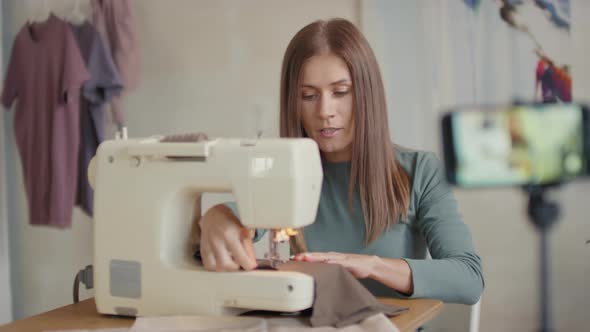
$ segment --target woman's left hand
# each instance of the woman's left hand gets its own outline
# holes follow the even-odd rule
[[[372,256],[355,254],[349,254],[334,252],[314,252],[312,253],[304,253],[295,255],[294,260],[297,261],[318,262],[341,265],[357,278],[363,279],[371,277],[374,273],[376,266],[379,264],[380,258],[376,256]]]

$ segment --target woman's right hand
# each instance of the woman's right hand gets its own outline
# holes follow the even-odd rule
[[[200,220],[199,225],[201,230],[200,245],[200,252],[205,269],[215,271],[236,271],[242,268],[245,270],[252,270],[257,266],[256,261],[251,234],[240,222],[233,212],[226,205],[216,205],[208,210]]]

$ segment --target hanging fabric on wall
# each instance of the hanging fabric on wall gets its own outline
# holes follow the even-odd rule
[[[481,3],[481,0],[464,0],[464,2],[470,9],[475,11],[476,13],[479,9],[479,7]]]
[[[110,54],[105,47],[101,36],[90,22],[86,21],[81,24],[69,24],[76,39],[87,68],[91,76],[89,80],[83,84],[80,101],[80,139],[78,184],[77,188],[76,203],[90,217],[93,213],[93,192],[88,180],[87,171],[90,160],[95,154],[99,144],[105,139],[105,133],[106,115],[105,111],[106,105],[112,98],[119,95],[122,89],[122,82],[116,67]]]
[[[140,52],[134,12],[131,0],[91,0],[91,4],[93,9],[93,21],[95,26],[103,37],[110,51],[124,84],[124,93],[130,92],[136,88],[139,82],[140,74]],[[113,99],[112,105],[114,116],[114,121],[118,124],[124,123],[124,117],[121,100],[118,96]]]
[[[512,28],[527,35],[533,44],[533,52],[537,55],[536,64],[530,66],[535,68],[535,84],[534,99],[543,103],[572,102],[572,77],[570,71],[571,47],[563,47],[571,43],[570,28],[570,0],[536,0],[532,2],[502,0],[499,10],[500,18]],[[546,23],[550,23],[549,27]],[[547,54],[551,54],[550,58]]]
[[[539,95],[543,103],[568,102],[572,102],[572,80],[569,71],[569,66],[565,65],[560,68],[556,66],[553,62],[539,50],[536,51],[539,58],[536,69],[536,73],[535,96]]]
[[[67,23],[52,14],[43,22],[25,24],[18,33],[13,44],[1,99],[3,105],[8,109],[17,100],[14,120],[16,141],[21,161],[28,202],[30,223],[36,225],[49,225],[59,227],[70,227],[72,218],[72,210],[74,205],[78,170],[78,154],[80,130],[79,117],[79,99],[80,87],[90,77],[82,59],[79,49]]]

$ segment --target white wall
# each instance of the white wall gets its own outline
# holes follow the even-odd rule
[[[12,293],[10,285],[10,264],[8,226],[6,199],[6,183],[5,160],[5,140],[4,117],[0,115],[0,294],[4,294],[0,298],[0,325],[12,321]],[[0,36],[3,36],[2,31],[2,9],[0,6]],[[2,58],[4,58],[0,52],[0,73],[3,73]]]
[[[283,52],[292,35],[305,24],[317,18],[340,16],[361,24],[378,57],[383,72],[390,109],[390,125],[395,141],[411,147],[438,150],[437,123],[440,107],[460,102],[483,101],[507,101],[515,88],[525,95],[532,88],[512,79],[512,52],[506,49],[519,43],[508,30],[490,31],[485,29],[498,14],[489,12],[489,2],[483,2],[478,28],[458,50],[444,44],[469,21],[459,21],[462,1],[428,2],[377,0],[278,1],[268,0],[238,1],[142,0],[135,3],[143,57],[143,77],[140,87],[125,100],[130,137],[201,130],[213,136],[252,136],[258,127],[264,128],[266,135],[276,135],[279,71]],[[483,259],[487,283],[482,306],[482,330],[522,331],[536,327],[536,237],[524,215],[524,199],[519,192],[507,190],[477,192],[457,192],[463,214],[472,231],[477,248]],[[71,303],[71,284],[76,271],[92,261],[92,221],[77,210],[72,230],[62,231],[28,225],[20,166],[14,146],[11,114],[6,116],[8,197],[15,317],[19,318]],[[555,314],[560,329],[580,329],[588,320],[585,314],[589,305],[590,246],[583,244],[590,236],[590,230],[584,218],[584,204],[590,189],[587,184],[575,184],[565,188],[557,197],[563,204],[564,216],[553,237]],[[590,87],[590,64],[584,57],[590,50],[588,39],[590,4],[583,0],[575,0],[572,38],[576,51],[572,68],[574,73],[574,96],[587,98]],[[467,60],[478,61],[480,66],[492,64],[492,59],[483,54],[483,40],[475,50],[470,50],[467,42],[486,37],[488,33],[496,33],[492,46],[503,46],[492,53],[503,66],[495,69],[494,77],[480,83],[482,73],[473,68],[469,76],[480,77],[479,86],[474,87],[462,79],[452,86],[446,83],[461,76]],[[35,0],[6,1],[2,2],[4,12],[4,53],[8,48],[17,30],[42,2]],[[466,331],[467,314],[464,306],[446,305],[444,314],[430,327],[434,330]],[[64,13],[73,0],[50,0],[51,7]],[[263,114],[261,122],[253,120],[256,109]],[[463,54],[459,60],[453,56]]]

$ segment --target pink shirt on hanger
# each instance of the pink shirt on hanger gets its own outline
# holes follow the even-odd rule
[[[30,224],[63,227],[70,227],[76,190],[79,137],[79,99],[80,87],[89,77],[76,42],[66,22],[51,14],[45,22],[26,24],[18,33],[14,42],[1,99],[3,105],[8,109],[16,99],[14,126],[17,146],[20,155],[29,208]]]
[[[138,86],[140,75],[140,53],[138,37],[136,26],[136,21],[131,0],[91,0],[91,4],[93,9],[93,22],[97,30],[101,33],[116,65],[122,79],[124,87],[124,92],[133,90]],[[115,121],[118,123],[124,123],[124,118],[119,98],[113,98],[113,110],[115,114]]]

